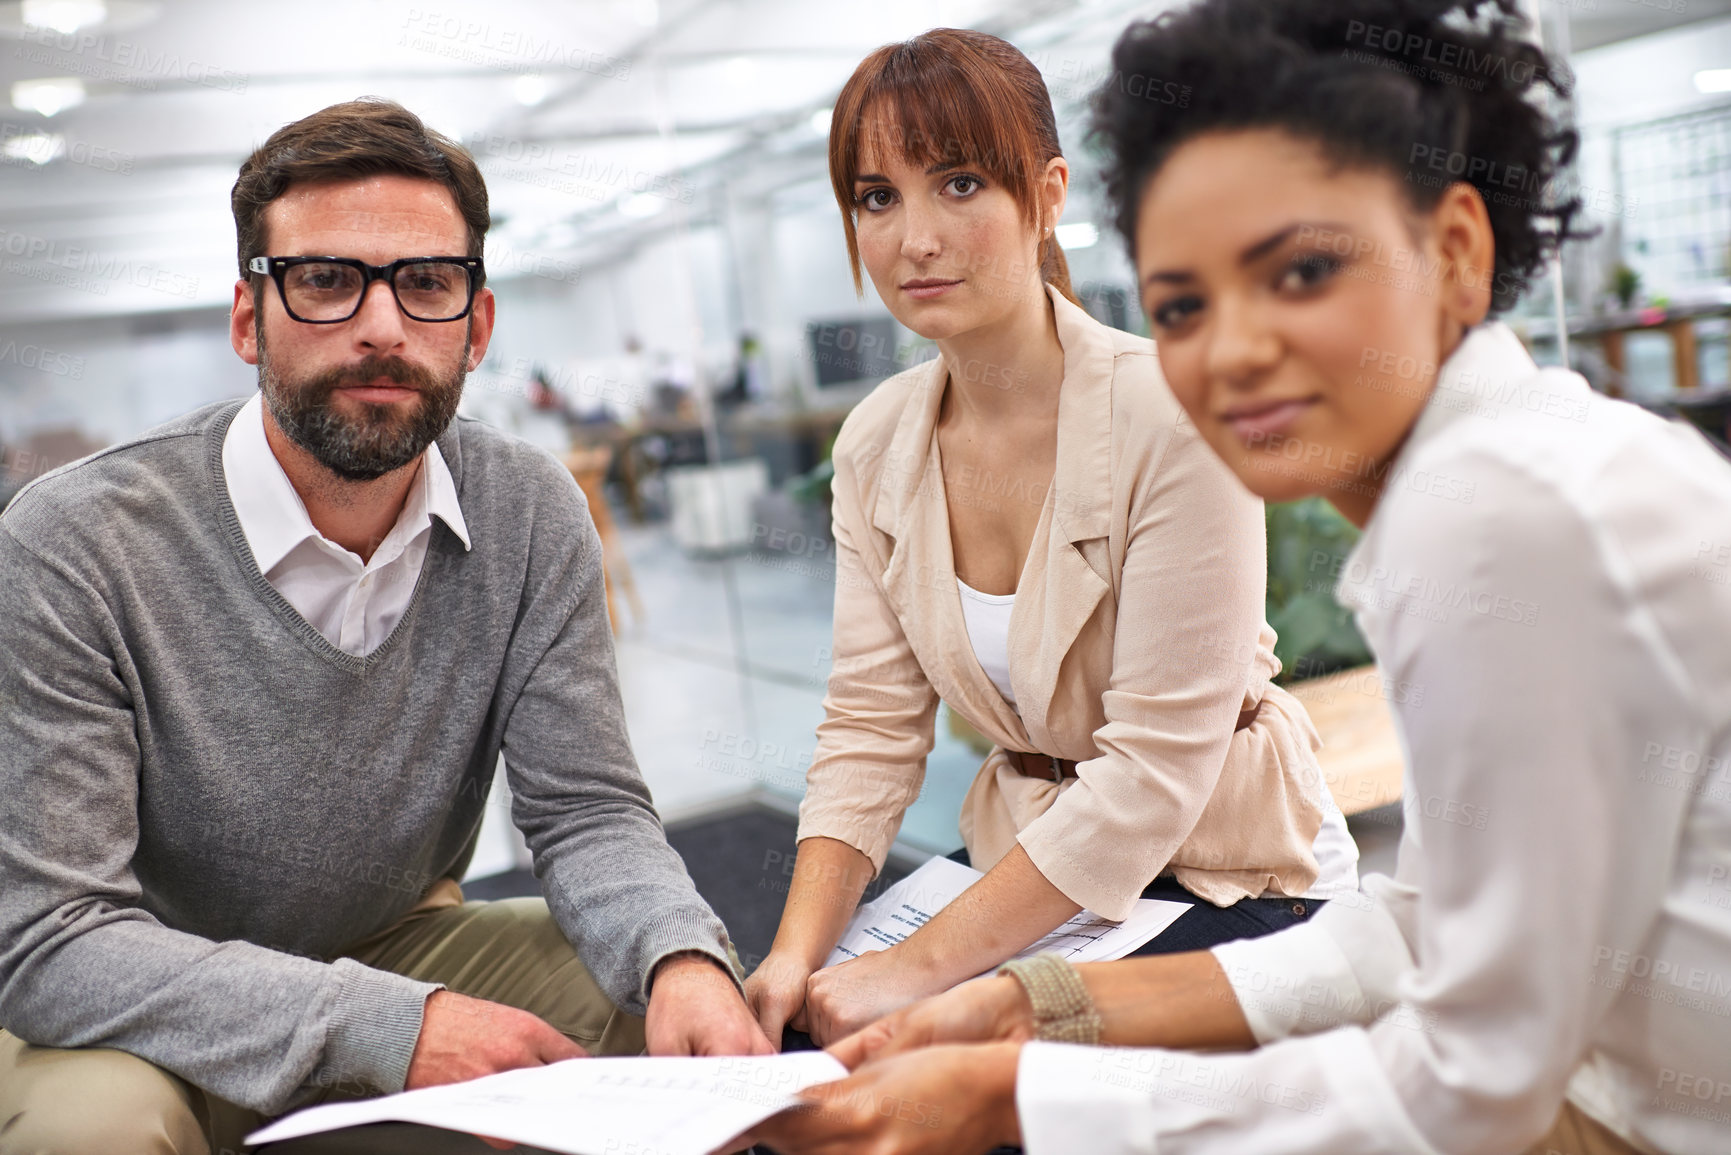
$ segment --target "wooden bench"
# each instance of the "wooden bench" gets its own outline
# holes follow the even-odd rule
[[[1402,797],[1403,756],[1378,669],[1369,665],[1291,684],[1285,688],[1304,704],[1324,743],[1318,757],[1326,781],[1340,809],[1349,816],[1397,802]]]

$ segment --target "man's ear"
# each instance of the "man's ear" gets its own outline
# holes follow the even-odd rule
[[[256,314],[256,298],[249,278],[241,278],[235,283],[230,322],[231,345],[242,360],[251,365],[257,365],[259,360],[257,341]]]
[[[1477,189],[1469,183],[1457,181],[1447,187],[1431,214],[1431,225],[1442,262],[1439,290],[1445,317],[1464,330],[1481,323],[1490,312],[1495,264],[1495,240],[1485,203]]]
[[[482,288],[477,294],[469,321],[470,329],[470,349],[467,370],[471,372],[478,368],[484,359],[495,323],[496,299],[491,288]]]

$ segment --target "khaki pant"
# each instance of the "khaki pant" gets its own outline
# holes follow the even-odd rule
[[[232,1155],[242,1150],[242,1137],[266,1122],[262,1115],[219,1099],[133,1055],[112,1049],[59,1049],[31,1046],[0,1029],[0,1155]],[[594,1054],[638,1054],[644,1050],[643,1020],[616,1008],[593,981],[539,898],[463,903],[456,885],[446,882],[400,922],[343,952],[362,963],[423,981],[438,982],[459,993],[506,1004],[534,1013]],[[368,1137],[368,1148],[422,1152],[478,1149],[475,1139],[398,1126],[394,1145],[387,1125]]]
[[[1642,1155],[1639,1151],[1618,1135],[1579,1110],[1572,1103],[1566,1102],[1549,1134],[1526,1150],[1525,1155]]]

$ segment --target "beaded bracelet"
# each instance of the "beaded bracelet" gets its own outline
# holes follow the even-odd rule
[[[1097,1045],[1100,1038],[1102,1019],[1077,970],[1057,954],[1043,953],[1030,958],[1013,960],[1000,967],[996,975],[1009,974],[1017,980],[1027,993],[1033,1012],[1036,1037],[1041,1040]]]

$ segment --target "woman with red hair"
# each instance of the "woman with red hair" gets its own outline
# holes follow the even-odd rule
[[[940,356],[883,382],[849,417],[835,446],[834,526],[838,558],[833,671],[800,821],[798,858],[775,947],[747,983],[751,1003],[772,1040],[789,1024],[825,1042],[1002,963],[1083,909],[1118,920],[1145,894],[1191,905],[1147,950],[1193,949],[1267,933],[1305,919],[1330,895],[1356,889],[1356,851],[1316,767],[1314,731],[1299,704],[1269,681],[1278,670],[1264,613],[1265,543],[1262,507],[1209,451],[1164,385],[1151,342],[1098,324],[1075,301],[1055,232],[1069,181],[1048,93],[1036,67],[1010,44],[984,33],[942,28],[871,54],[840,93],[831,124],[830,169],[857,287],[862,268],[897,321],[936,344]],[[995,744],[965,799],[959,821],[968,860],[986,876],[901,944],[820,970],[920,790],[940,699]]]

